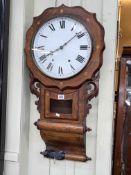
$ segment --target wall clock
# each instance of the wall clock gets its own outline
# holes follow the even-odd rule
[[[42,154],[46,157],[60,160],[65,159],[84,161],[91,159],[86,156],[86,141],[85,137],[87,132],[92,130],[86,126],[86,116],[89,112],[91,106],[88,101],[98,94],[98,72],[102,64],[102,55],[104,48],[104,30],[101,24],[96,19],[95,14],[87,12],[86,10],[81,7],[69,7],[62,5],[63,6],[52,8],[47,8],[39,17],[35,17],[32,25],[27,32],[25,49],[27,65],[29,69],[31,79],[30,86],[31,92],[35,94],[38,98],[36,102],[37,107],[40,114],[40,119],[34,123],[40,131],[41,136],[46,145],[46,150]]]

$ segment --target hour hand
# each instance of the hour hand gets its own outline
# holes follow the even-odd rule
[[[31,51],[40,52],[46,54],[50,53],[47,51],[45,51],[44,47],[36,47],[31,49],[33,50]]]
[[[37,46],[39,47],[32,48],[32,50],[37,51],[43,51],[44,50],[44,46]]]
[[[51,55],[53,55],[53,51],[52,51],[48,52],[49,53],[47,54],[42,55],[39,59],[41,59],[39,60],[43,62],[46,61],[47,57]],[[46,53],[47,53],[47,52],[46,52]]]

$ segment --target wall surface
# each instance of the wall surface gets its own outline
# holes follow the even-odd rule
[[[8,81],[7,117],[6,141],[5,164],[4,175],[39,175],[43,174],[48,175],[100,175],[111,175],[112,142],[113,124],[113,111],[114,89],[114,70],[115,58],[116,42],[117,14],[117,0],[45,0],[12,0],[11,3],[10,28],[9,49]],[[93,106],[87,119],[87,126],[92,128],[92,132],[87,133],[87,156],[92,157],[92,161],[84,163],[69,161],[55,161],[44,158],[38,153],[45,149],[45,145],[40,137],[39,132],[33,124],[39,117],[36,107],[34,104],[36,97],[30,94],[29,87],[29,78],[27,69],[25,65],[24,47],[25,39],[25,35],[28,28],[31,25],[33,17],[41,14],[44,9],[53,6],[58,6],[62,4],[70,6],[82,6],[89,11],[96,13],[97,18],[103,25],[105,29],[105,38],[106,48],[104,52],[103,66],[100,72],[99,97],[92,100],[92,106]]]

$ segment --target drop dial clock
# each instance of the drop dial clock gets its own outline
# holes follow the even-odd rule
[[[104,30],[101,24],[97,20],[95,14],[89,12],[81,7],[69,7],[62,5],[63,6],[46,9],[40,16],[34,18],[33,23],[27,32],[26,39],[26,45],[25,49],[27,66],[29,68],[31,80],[30,85],[31,92],[39,98],[35,103],[40,114],[40,119],[34,123],[39,130],[42,138],[46,145],[46,150],[41,153],[46,157],[60,160],[64,159],[80,161],[86,161],[91,159],[86,154],[86,132],[91,130],[86,124],[86,117],[91,107],[89,101],[98,94],[98,72],[102,64],[102,56],[104,48]]]
[[[79,73],[86,65],[89,61],[91,54],[92,48],[92,44],[91,37],[88,31],[85,27],[84,25],[74,18],[63,16],[59,17],[57,17],[50,20],[43,24],[37,32],[34,38],[32,45],[32,50],[34,62],[41,72],[52,78],[61,79],[65,79],[73,76]]]

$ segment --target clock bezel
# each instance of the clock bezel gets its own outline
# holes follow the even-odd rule
[[[49,22],[51,20],[61,17],[61,18],[64,17],[62,18],[66,17],[74,20],[78,22],[84,26],[89,36],[91,46],[90,55],[89,53],[89,58],[86,63],[82,68],[82,69],[77,72],[76,72],[72,75],[65,77],[54,77],[48,74],[43,70],[41,69],[36,61],[34,54],[33,50],[32,52],[31,50],[32,57],[34,61],[34,62],[40,71],[47,76],[53,79],[59,80],[63,80],[71,78],[75,76],[77,76],[77,74],[78,74],[86,67],[90,60],[93,48],[93,42],[92,37],[89,30],[88,31],[87,26],[84,25],[84,21],[81,21],[73,16],[65,15],[61,15],[53,17],[46,21],[42,24],[41,25],[35,33],[32,39],[31,46],[32,49],[34,42],[36,36],[39,31],[43,26],[44,24]]]
[[[65,89],[70,88],[74,88],[78,87],[86,81],[92,80],[96,73],[100,68],[102,64],[102,54],[105,46],[104,43],[104,30],[101,24],[97,21],[96,16],[94,13],[87,12],[86,10],[81,7],[68,7],[64,5],[61,6],[56,8],[49,8],[44,11],[40,16],[34,18],[32,26],[29,29],[26,36],[26,44],[25,51],[27,60],[27,65],[29,68],[35,79],[39,80],[41,83],[47,87],[56,87],[62,90]],[[34,36],[40,27],[41,26],[46,22],[52,18],[58,17],[59,16],[70,16],[78,21],[83,24],[88,31],[92,39],[92,46],[93,48],[91,56],[89,61],[83,69],[76,75],[72,77],[65,79],[56,79],[49,77],[41,72],[35,64],[32,57],[31,43]]]

